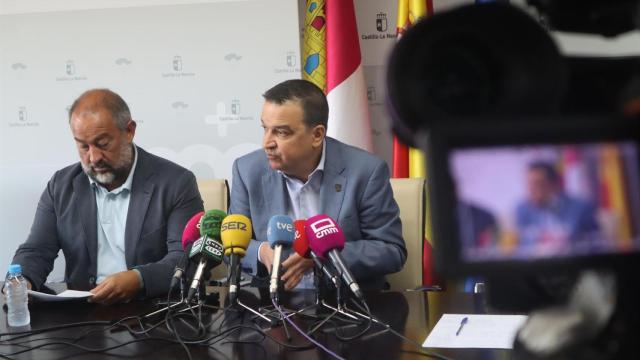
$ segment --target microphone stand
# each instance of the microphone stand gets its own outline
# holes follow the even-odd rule
[[[331,319],[340,315],[346,316],[356,321],[358,320],[358,318],[346,312],[342,307],[342,303],[343,301],[341,293],[341,286],[337,285],[336,288],[336,302],[337,306],[335,307],[328,304],[324,299],[320,300],[320,304],[318,305],[329,309],[333,311],[327,316],[319,323],[306,334],[311,335],[320,328]]]
[[[315,266],[313,269],[314,273],[314,280],[315,294],[316,294],[314,303],[304,307],[303,308],[289,314],[286,316],[289,317],[299,314],[314,318],[318,318],[316,315],[306,314],[303,312],[314,308],[323,307],[327,308],[331,310],[335,310],[334,308],[327,305],[321,298],[321,294],[320,290],[321,286],[321,277],[318,272],[318,270]],[[335,277],[330,278],[335,286],[338,280]]]
[[[185,287],[184,286],[184,278],[182,278],[179,283],[180,285],[180,298],[177,302],[171,303],[171,301],[167,301],[165,306],[155,311],[149,313],[143,316],[144,319],[146,319],[166,311],[172,310],[182,305],[187,305],[185,308],[180,310],[180,312],[191,310],[201,305],[198,303],[191,305],[187,304],[184,294]],[[158,303],[159,306],[162,303]],[[171,292],[172,289],[168,290]]]
[[[236,305],[243,309],[248,311],[261,318],[271,324],[272,322],[268,317],[255,310],[249,306],[240,301],[240,300],[237,292],[234,300],[230,298],[231,302],[230,306]],[[235,290],[237,291],[239,288],[241,275],[241,271],[239,271],[239,264],[233,264],[232,267],[230,263],[230,275],[229,284],[233,283],[230,281],[232,277],[236,279],[235,283],[238,284],[238,289]]]
[[[284,330],[287,341],[291,341],[292,338],[288,329],[286,318],[287,318],[295,314],[292,310],[287,309],[280,306],[280,311],[275,309],[274,305],[264,307],[260,308],[260,312],[266,312],[266,315],[261,314],[261,317],[272,316],[275,320],[275,325],[280,321],[283,325]],[[278,296],[276,291],[276,295],[272,297],[272,303],[279,304]],[[275,312],[275,316],[273,315]]]

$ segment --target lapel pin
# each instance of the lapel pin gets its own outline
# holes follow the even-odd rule
[[[336,192],[341,192],[342,187],[341,184],[335,184],[335,188]]]

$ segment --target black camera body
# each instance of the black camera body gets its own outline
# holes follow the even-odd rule
[[[504,272],[526,274],[552,273],[596,266],[612,267],[640,261],[640,208],[634,205],[640,202],[640,184],[633,184],[638,178],[640,143],[640,115],[627,110],[627,105],[640,98],[640,57],[605,58],[563,56],[546,30],[532,16],[508,4],[488,3],[461,7],[421,21],[402,37],[390,57],[388,76],[388,100],[393,118],[392,129],[405,143],[424,150],[427,156],[429,194],[437,265],[441,274],[455,276],[500,274]],[[621,185],[625,187],[625,221],[628,230],[623,239],[612,239],[619,234],[607,233],[608,241],[625,242],[624,246],[606,246],[605,242],[589,239],[593,246],[528,247],[537,254],[527,256],[526,249],[519,252],[497,248],[474,252],[470,239],[463,239],[464,226],[473,219],[464,218],[464,209],[486,219],[491,212],[498,231],[516,234],[500,234],[498,241],[508,248],[511,242],[537,241],[534,235],[529,236],[512,229],[523,223],[516,213],[517,203],[525,200],[527,164],[516,163],[541,159],[559,168],[571,166],[562,162],[569,155],[583,157],[574,167],[586,167],[582,181],[589,182],[584,201],[594,203],[593,217],[607,211],[599,184],[613,162],[623,162]],[[566,227],[564,236],[540,234],[537,239],[542,242],[555,236],[560,243],[578,239],[574,224],[559,224],[556,228]],[[618,158],[600,161],[600,153],[617,152]],[[473,185],[484,180],[500,184],[494,187]],[[466,150],[477,161],[451,159],[462,158]],[[466,163],[468,168],[455,170],[458,162]],[[576,222],[571,218],[579,215],[565,214],[566,222]],[[507,181],[522,182],[520,186],[511,186]],[[564,177],[579,175],[562,173]]]
[[[616,57],[583,57],[562,55],[548,32],[548,25],[553,29],[612,36],[638,28],[639,1],[575,1],[529,0],[538,10],[544,23],[519,8],[500,2],[464,6],[434,15],[417,23],[399,40],[390,57],[387,78],[387,98],[393,130],[400,140],[425,152],[429,174],[427,180],[436,264],[439,275],[446,277],[480,276],[486,281],[489,305],[502,311],[535,312],[559,306],[562,314],[578,313],[586,319],[595,316],[601,321],[577,324],[568,340],[544,354],[531,354],[516,345],[516,358],[537,359],[572,358],[634,358],[636,330],[640,323],[640,291],[633,276],[640,268],[640,56]],[[557,321],[544,327],[549,334],[567,325]],[[542,315],[535,319],[555,318]]]

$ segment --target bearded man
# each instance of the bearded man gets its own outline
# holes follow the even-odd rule
[[[66,261],[65,280],[69,288],[92,291],[91,302],[108,304],[126,301],[134,297],[153,297],[167,292],[174,267],[182,254],[181,241],[182,230],[190,217],[204,208],[193,173],[169,161],[148,153],[133,143],[136,127],[126,103],[118,94],[106,89],[92,89],[84,93],[74,102],[69,111],[69,124],[80,158],[80,162],[57,171],[50,180],[40,199],[29,236],[16,252],[12,263],[21,265],[30,287],[40,289],[51,271],[59,250],[63,252]]]

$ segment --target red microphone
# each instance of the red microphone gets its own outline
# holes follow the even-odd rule
[[[294,220],[295,236],[293,244],[293,247],[297,254],[305,258],[312,258],[317,268],[321,270],[336,286],[337,284],[337,276],[333,275],[316,254],[311,250],[306,233],[305,226],[306,220]]]
[[[203,210],[193,216],[186,224],[182,236],[182,247],[184,251],[183,255],[176,265],[171,282],[170,289],[173,289],[177,283],[182,277],[186,269],[188,263],[189,257],[188,255],[193,244],[200,236],[200,219],[204,214]]]
[[[309,246],[305,231],[305,220],[298,219],[294,221],[295,234],[293,246],[294,250],[302,257],[311,258],[311,250]]]
[[[199,238],[200,238],[200,221],[203,215],[204,215],[204,211],[201,211],[193,216],[186,224],[182,236],[182,243],[183,251],[189,245]]]

